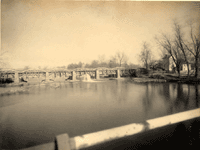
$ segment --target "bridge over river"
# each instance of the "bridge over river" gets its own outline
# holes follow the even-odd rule
[[[11,79],[16,83],[18,83],[21,81],[20,79],[27,81],[31,79],[34,79],[40,82],[46,80],[44,81],[55,80],[62,78],[63,80],[72,79],[70,80],[75,80],[81,76],[85,74],[89,74],[91,78],[95,79],[99,79],[101,77],[106,77],[110,76],[114,77],[119,78],[123,76],[129,76],[134,73],[135,69],[128,69],[110,68],[98,68],[94,69],[84,69],[68,70],[64,69],[56,70],[28,70],[22,71],[12,70],[4,71],[0,71],[0,78],[6,79],[10,78]]]

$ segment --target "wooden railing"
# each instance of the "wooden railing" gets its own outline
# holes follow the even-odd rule
[[[108,69],[95,69],[77,70],[63,70],[57,71],[51,70],[44,72],[46,71],[32,70],[34,71],[28,70],[30,71],[21,71],[15,72],[17,71],[0,72],[0,78],[5,78],[3,79],[10,78],[16,83],[19,83],[20,80],[18,79],[23,78],[33,78],[31,77],[40,78],[44,78],[48,80],[53,77],[53,78],[60,77],[67,77],[72,76],[71,80],[75,80],[77,76],[79,76],[85,74],[89,74],[92,78],[99,79],[102,74],[104,76],[109,75],[113,75],[117,78],[120,78],[121,76],[130,75],[136,69],[110,69],[106,68]]]

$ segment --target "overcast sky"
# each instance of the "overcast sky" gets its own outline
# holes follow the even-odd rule
[[[11,68],[20,68],[26,66],[36,67],[37,66],[60,66],[67,65],[70,63],[77,63],[81,61],[85,63],[89,63],[100,55],[105,54],[107,60],[118,51],[123,51],[129,56],[129,62],[138,63],[137,56],[141,50],[141,45],[143,41],[147,41],[152,45],[152,49],[156,58],[159,58],[159,51],[154,40],[155,35],[161,32],[171,32],[172,19],[177,18],[182,21],[199,13],[199,8],[197,8],[195,3],[189,2],[119,2],[67,2],[64,0],[57,0],[53,1],[47,0],[10,0],[12,1],[2,0],[1,8],[1,25],[2,47],[1,52],[6,51],[8,52],[5,57],[7,62],[9,62]]]

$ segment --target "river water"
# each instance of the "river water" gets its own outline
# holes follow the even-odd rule
[[[0,97],[0,141],[2,149],[24,148],[53,141],[56,135],[67,133],[71,137],[84,134],[134,123],[139,123],[146,120],[197,108],[200,108],[200,85],[193,85],[173,83],[135,83],[128,79],[124,80],[108,80],[100,82],[73,82],[44,84],[26,87],[29,89],[29,93],[10,95],[5,95]]]

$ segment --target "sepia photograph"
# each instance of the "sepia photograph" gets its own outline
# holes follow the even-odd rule
[[[73,0],[1,0],[1,35],[0,66],[0,149],[5,150],[116,150],[141,150],[153,148],[157,150],[164,149],[199,149],[200,145],[200,1],[142,1],[108,0],[104,1],[84,0],[79,1]]]

